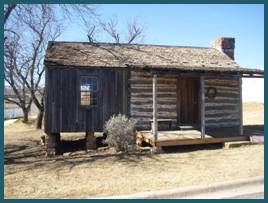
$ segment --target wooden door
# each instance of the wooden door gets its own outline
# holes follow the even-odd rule
[[[191,78],[188,77],[184,78],[179,78],[178,81],[178,103],[179,101],[178,116],[179,114],[178,120],[180,125],[198,125],[200,119],[199,106],[199,78]]]

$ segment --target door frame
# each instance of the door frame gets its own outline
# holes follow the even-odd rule
[[[178,76],[177,81],[177,125],[179,126],[183,124],[185,124],[181,122],[181,110],[182,106],[181,97],[181,88],[182,88],[181,84],[180,84],[182,80],[191,78],[192,79],[196,80],[197,82],[196,81],[197,88],[196,92],[197,96],[197,108],[198,118],[194,124],[194,122],[190,125],[193,125],[197,127],[200,127],[201,114],[200,111],[200,99],[201,101],[200,94],[200,77],[194,76]]]

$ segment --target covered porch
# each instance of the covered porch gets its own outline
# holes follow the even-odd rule
[[[245,132],[243,126],[242,92],[242,80],[243,74],[230,75],[226,75],[221,74],[219,78],[226,78],[231,77],[236,78],[237,82],[235,104],[237,113],[236,112],[237,117],[235,118],[237,123],[236,127],[230,127],[226,126],[224,127],[210,128],[212,119],[206,117],[206,101],[209,101],[206,97],[205,78],[210,77],[218,78],[219,75],[205,75],[207,74],[194,75],[198,79],[197,98],[198,102],[193,102],[192,106],[197,105],[197,108],[191,111],[197,118],[195,119],[191,118],[192,121],[195,121],[195,126],[186,126],[181,122],[183,117],[178,114],[178,118],[177,128],[163,128],[158,125],[164,124],[164,126],[171,126],[169,119],[158,119],[158,94],[157,89],[158,73],[152,73],[152,85],[153,117],[151,121],[151,130],[142,130],[137,133],[137,138],[142,141],[147,143],[155,147],[174,146],[184,145],[207,144],[228,142],[237,141],[249,141],[251,136],[253,135],[252,132]],[[214,121],[217,125],[218,120],[224,120],[217,116]],[[226,120],[226,123],[232,122],[233,117],[230,117],[230,119]],[[205,123],[209,120],[210,122],[210,126]],[[181,108],[181,102],[179,102],[178,108]],[[225,110],[224,108],[225,102],[222,109],[223,114]],[[218,108],[217,103],[214,102],[217,109]],[[224,98],[226,103],[230,102]],[[181,112],[186,111],[183,108]],[[178,82],[178,86],[182,83]],[[187,103],[191,103],[191,101],[187,101]],[[180,93],[178,96],[182,96]],[[185,112],[191,112],[190,110]]]
[[[145,142],[155,147],[176,146],[186,145],[207,144],[219,143],[235,141],[249,141],[250,139],[250,134],[244,135],[237,135],[233,134],[233,133],[228,136],[218,133],[205,133],[203,138],[202,136],[201,138],[201,132],[198,130],[184,130],[186,131],[178,130],[171,130],[167,131],[158,131],[157,135],[157,139],[156,142],[152,132],[153,131],[139,131],[137,134],[137,138],[144,142]],[[226,134],[226,130],[225,133],[223,134]]]

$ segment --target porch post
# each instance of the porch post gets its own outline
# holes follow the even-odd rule
[[[239,133],[242,137],[243,133],[243,110],[242,95],[242,75],[239,79],[239,97],[240,95],[239,102],[239,106],[240,120]]]
[[[204,139],[205,137],[205,99],[204,80],[204,76],[201,76],[200,79],[200,101],[201,99],[200,104],[201,104],[200,106],[201,116],[200,114],[201,120],[200,118],[201,122],[201,139]]]
[[[153,76],[153,134],[155,142],[155,146],[157,142],[158,127],[157,116],[158,116],[157,113],[157,76],[155,73]]]

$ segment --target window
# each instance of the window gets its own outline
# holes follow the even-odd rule
[[[96,77],[82,76],[80,79],[80,102],[81,106],[96,106],[98,101],[97,102],[98,94],[98,86],[97,79]]]

